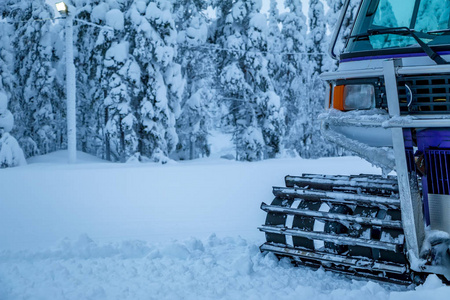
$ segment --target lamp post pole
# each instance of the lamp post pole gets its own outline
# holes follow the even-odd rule
[[[66,82],[67,104],[67,127],[68,145],[68,149],[69,163],[76,163],[77,157],[76,125],[76,71],[74,63],[73,50],[73,15],[68,14],[66,18],[65,30],[66,64]]]
[[[73,55],[73,24],[74,16],[73,7],[70,8],[73,10],[69,14],[69,8],[67,4],[63,2],[56,3],[56,7],[59,12],[65,19],[65,40],[66,62],[66,86],[67,126],[68,148],[68,162],[71,164],[76,163],[77,157],[76,124],[76,72]]]
[[[71,6],[69,12],[69,6],[63,2],[56,3],[56,7],[59,12],[65,19],[65,39],[66,61],[66,90],[67,100],[66,98],[67,106],[67,126],[68,148],[68,160],[70,164],[77,162],[77,146],[76,123],[76,71],[74,63],[73,48],[74,50],[73,41],[73,24],[76,13],[75,7]],[[88,22],[76,19],[77,21],[83,23],[109,30],[113,30],[113,28],[106,26],[101,26]]]

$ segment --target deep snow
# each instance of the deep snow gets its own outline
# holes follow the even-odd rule
[[[78,154],[79,162],[74,165],[67,165],[67,151],[30,159],[28,166],[0,170],[0,299],[236,299],[445,299],[450,292],[434,275],[423,286],[406,288],[366,281],[354,280],[321,270],[315,271],[304,268],[294,268],[285,260],[278,262],[273,256],[260,254],[258,247],[264,240],[264,235],[255,228],[264,222],[265,214],[258,208],[262,201],[271,202],[271,185],[282,185],[284,175],[308,173],[348,174],[381,172],[356,157],[328,158],[316,160],[280,159],[251,163],[212,159],[166,164],[115,164],[105,162],[82,153]]]

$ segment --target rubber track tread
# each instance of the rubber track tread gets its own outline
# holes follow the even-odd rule
[[[398,192],[398,184],[396,179],[392,177],[390,178],[384,178],[372,175],[368,177],[356,176],[333,176],[317,175],[305,174],[302,176],[285,176],[286,187],[309,187],[315,189],[349,189],[357,190],[360,189],[364,191],[376,190],[388,192]]]
[[[396,177],[390,176],[386,178],[376,175],[343,176],[304,174],[300,176],[285,176],[286,187],[272,187],[275,198],[271,204],[261,203],[261,209],[267,213],[266,223],[257,229],[265,233],[267,242],[261,246],[261,251],[274,252],[278,257],[285,256],[291,258],[293,262],[315,267],[320,267],[340,273],[372,278],[378,280],[406,284],[411,282],[411,273],[406,256],[405,243],[400,211],[400,202]]]
[[[367,225],[378,226],[386,228],[392,228],[401,229],[402,225],[401,221],[383,220],[366,217],[348,215],[333,213],[318,211],[288,208],[279,206],[268,205],[262,202],[261,207],[263,211],[274,213],[279,213],[289,215],[295,215],[308,217],[312,217],[318,219],[329,221],[342,222],[347,222],[363,224]]]
[[[301,188],[279,187],[273,187],[273,194],[278,197],[289,199],[300,198],[306,200],[315,201],[320,200],[320,201],[336,203],[348,205],[355,205],[376,206],[384,208],[387,207],[400,208],[400,200],[398,196],[386,197],[376,196],[365,194],[354,194],[342,192],[319,190],[313,190]]]

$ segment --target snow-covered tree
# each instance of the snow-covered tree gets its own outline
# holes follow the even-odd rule
[[[113,43],[106,53],[104,63],[105,67],[103,77],[102,86],[105,91],[104,105],[107,110],[107,118],[105,130],[109,144],[107,146],[110,152],[111,158],[113,160],[124,162],[137,153],[138,140],[136,129],[137,123],[135,112],[132,102],[139,93],[140,81],[140,68],[129,53],[129,43],[125,41]],[[117,11],[112,12],[117,14]]]
[[[13,35],[13,30],[12,26],[5,21],[0,23],[0,91],[3,91],[7,93],[12,93],[13,85],[15,78],[13,71],[14,63],[14,52],[11,46],[11,38]],[[0,10],[0,21],[2,20]]]
[[[175,22],[176,27],[178,32],[185,30],[190,27],[191,27],[190,23],[192,19],[200,18],[204,21],[206,21],[206,14],[204,13],[210,4],[211,0],[171,0],[172,2],[173,17]]]
[[[324,8],[323,3],[319,0],[309,0],[309,25],[310,31],[308,37],[307,50],[310,61],[314,61],[310,64],[313,66],[313,73],[319,74],[326,70],[328,57],[327,53],[328,41],[328,37],[326,33],[327,29],[325,19]]]
[[[128,9],[129,2],[109,1],[107,5],[100,3],[94,7],[91,17],[97,22],[106,26],[100,31],[100,35],[97,40],[95,49],[99,62],[96,73],[100,75],[100,80],[102,93],[95,93],[93,98],[103,102],[101,106],[104,112],[104,126],[102,130],[104,135],[105,153],[105,159],[124,162],[136,154],[138,145],[136,111],[133,102],[139,94],[140,82],[140,69],[130,52],[130,43],[127,39],[127,25],[123,11]]]
[[[138,112],[139,134],[139,144],[138,148],[141,155],[154,161],[165,162],[178,143],[178,137],[176,132],[175,123],[180,113],[180,101],[184,86],[180,65],[173,62],[177,52],[177,35],[170,2],[166,0],[151,1],[147,4],[141,0],[135,0],[128,13],[131,24],[129,30],[133,45],[132,52],[141,71],[141,80],[144,88],[141,93]]]
[[[14,72],[17,76],[12,95],[11,108],[17,119],[17,123],[22,125],[17,129],[16,134],[25,151],[26,155],[44,154],[60,148],[63,140],[62,132],[58,129],[63,121],[61,115],[54,113],[62,106],[61,101],[64,97],[63,82],[59,79],[56,66],[60,58],[55,56],[54,45],[57,37],[53,29],[52,23],[49,19],[53,18],[53,9],[43,0],[28,2],[10,0],[8,4],[9,13],[7,17],[13,21],[15,34],[13,44],[15,51],[15,63]]]
[[[75,0],[74,5],[80,10],[76,18],[84,22],[76,21],[74,29],[75,33],[74,44],[77,48],[75,59],[75,63],[77,70],[77,93],[76,97],[77,101],[77,143],[80,150],[97,156],[103,158],[111,159],[110,150],[107,146],[104,127],[106,126],[104,100],[106,96],[101,86],[102,76],[105,67],[104,62],[106,52],[112,43],[113,31],[100,27],[106,24],[105,14],[111,8],[104,0]],[[98,26],[91,25],[96,23]]]
[[[210,154],[210,146],[208,140],[208,136],[212,126],[212,115],[211,111],[215,108],[215,88],[214,90],[216,68],[214,58],[215,53],[207,43],[208,33],[208,20],[206,16],[203,12],[208,6],[209,1],[187,0],[175,2],[174,7],[178,32],[178,55],[176,59],[182,68],[183,75],[186,80],[186,88],[182,98],[181,114],[177,121],[177,130],[179,138],[176,156],[181,159],[192,159]]]
[[[283,38],[280,31],[280,18],[276,0],[270,0],[270,5],[268,21],[268,35],[267,39],[268,45],[268,52],[267,56],[268,64],[269,76],[273,79],[274,83],[274,88],[277,93],[279,93],[280,89],[278,89],[278,82],[277,80],[280,72],[283,72],[281,67],[282,61],[282,57],[281,53],[283,49]]]
[[[326,142],[321,136],[320,131],[320,123],[317,117],[324,110],[325,86],[319,76],[322,72],[330,69],[331,64],[330,59],[326,53],[328,42],[328,38],[326,34],[326,27],[324,11],[324,6],[320,0],[309,0],[309,26],[310,30],[306,47],[308,58],[310,62],[307,66],[306,72],[307,80],[305,81],[306,101],[303,101],[300,109],[300,124],[296,125],[301,128],[302,134],[296,145],[296,149],[301,156],[307,158],[333,155],[335,152],[335,147]]]
[[[25,156],[17,141],[10,133],[14,125],[14,117],[8,109],[8,97],[6,93],[0,90],[0,168],[13,167],[27,164],[26,163]]]
[[[239,0],[233,2],[228,12],[223,9],[229,6],[218,5],[219,14],[223,19],[216,23],[221,26],[217,28],[217,43],[226,50],[220,62],[220,77],[224,99],[230,102],[228,107],[229,111],[228,121],[234,128],[234,140],[236,145],[237,159],[242,160],[257,160],[267,157],[273,157],[280,152],[280,139],[285,128],[282,123],[283,111],[280,106],[279,97],[273,92],[274,88],[268,71],[267,50],[268,52],[267,35],[268,31],[266,17],[260,13],[261,5],[261,0]]]
[[[84,26],[82,22],[78,27],[77,36],[80,43],[78,61],[83,70],[78,77],[78,81],[84,83],[84,87],[79,90],[78,95],[82,104],[80,116],[82,147],[95,154],[114,161],[141,160],[166,161],[178,142],[178,138],[175,129],[175,121],[180,113],[180,100],[184,85],[180,66],[173,61],[177,53],[175,23],[172,16],[170,2],[161,0],[155,1],[129,0],[123,1],[78,0],[76,5],[83,8],[78,18],[95,23],[104,28]]]
[[[309,57],[306,53],[307,30],[306,19],[302,11],[302,5],[300,0],[286,0],[285,5],[290,11],[283,13],[280,17],[282,24],[282,56],[278,82],[280,87],[279,92],[282,101],[282,105],[286,111],[286,117],[285,121],[286,127],[286,137],[284,142],[286,149],[299,149],[305,133],[304,127],[308,119],[306,112],[309,106],[308,99],[306,95],[306,83],[309,79],[308,66],[310,64]]]

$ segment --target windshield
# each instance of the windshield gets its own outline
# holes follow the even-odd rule
[[[399,34],[392,30],[400,27],[406,27],[414,31],[419,38],[426,44],[430,46],[446,45],[450,45],[450,0],[367,0],[363,2],[345,52],[348,53],[353,52],[412,47],[419,47],[417,40],[413,36],[406,34]]]

